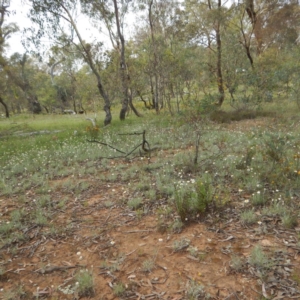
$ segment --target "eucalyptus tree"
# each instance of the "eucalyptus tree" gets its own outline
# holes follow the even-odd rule
[[[11,35],[19,30],[15,23],[10,23],[6,24],[6,17],[8,17],[10,13],[9,9],[10,5],[9,1],[0,0],[0,65],[3,71],[13,82],[16,85],[24,92],[29,104],[29,109],[34,113],[41,113],[41,106],[35,93],[30,84],[28,77],[26,76],[25,67],[27,60],[27,56],[25,53],[23,56],[17,55],[19,59],[19,72],[14,72],[13,67],[10,63],[9,59],[5,55],[5,46],[7,45],[7,41]],[[6,116],[9,116],[8,109],[6,104],[0,94],[1,101],[0,102],[4,107],[6,111]]]
[[[119,0],[121,1],[114,0],[110,2],[103,0],[96,1],[90,0],[81,0],[85,13],[94,20],[99,18],[103,20],[106,28],[108,32],[111,43],[113,48],[119,55],[119,72],[121,80],[122,90],[122,107],[120,111],[120,119],[125,121],[126,113],[129,106],[137,116],[141,116],[134,106],[132,100],[132,95],[130,91],[130,76],[128,66],[126,60],[126,44],[124,32],[125,18],[129,11],[130,0]]]
[[[4,56],[3,58],[5,43],[7,38],[11,33],[16,31],[16,28],[14,28],[10,26],[5,26],[4,23],[5,18],[8,13],[8,9],[9,5],[6,5],[6,1],[1,0],[0,3],[0,60],[2,68],[1,73],[3,73],[3,66]],[[1,80],[1,89],[2,93],[0,95],[0,103],[3,105],[5,112],[6,117],[9,118],[9,111],[7,105],[4,100],[2,94],[4,90],[4,80]]]
[[[84,41],[80,32],[80,28],[78,28],[76,18],[76,13],[78,13],[79,7],[79,1],[63,0],[51,0],[47,1],[39,0],[30,0],[32,7],[29,13],[29,16],[34,23],[38,24],[39,28],[35,34],[37,38],[36,42],[39,44],[42,37],[47,34],[56,42],[60,43],[62,47],[68,47],[72,44],[76,48],[78,52],[91,69],[97,80],[97,87],[101,96],[104,100],[104,109],[106,116],[105,115],[104,125],[110,124],[112,119],[111,112],[111,103],[104,86],[102,82],[102,78],[97,63],[97,54],[101,49],[102,43],[95,44],[91,44]]]
[[[164,1],[156,0],[138,0],[137,4],[140,11],[139,25],[134,38],[137,48],[134,53],[140,61],[139,64],[143,63],[142,69],[144,73],[148,78],[148,85],[150,90],[151,98],[150,107],[155,109],[158,113],[165,105],[172,112],[171,100],[176,97],[175,92],[180,86],[179,81],[181,81],[183,75],[188,68],[185,64],[185,59],[184,55],[187,45],[184,34],[185,27],[184,16],[184,12],[179,1],[171,0]],[[139,94],[142,95],[141,90],[139,90]],[[141,82],[139,77],[137,81]]]
[[[220,107],[223,103],[225,98],[225,92],[222,67],[222,54],[223,50],[222,45],[222,36],[226,27],[228,12],[228,10],[222,0],[209,0],[205,1],[201,0],[186,0],[185,5],[188,16],[189,23],[188,28],[190,39],[190,41],[196,45],[200,45],[206,47],[209,59],[207,63],[210,70],[215,77],[218,91],[217,102]]]
[[[9,118],[10,116],[9,110],[7,105],[3,98],[4,98],[5,92],[7,88],[7,80],[6,80],[4,72],[1,72],[0,70],[0,88],[1,92],[0,97],[0,102],[2,105],[4,109],[6,118]]]
[[[51,48],[49,52],[48,64],[49,72],[50,77],[52,86],[56,91],[56,97],[59,103],[59,106],[63,109],[69,106],[71,101],[72,106],[75,113],[83,110],[81,102],[77,103],[77,86],[76,71],[80,68],[81,62],[81,57],[76,50],[74,46],[70,45],[67,47],[61,47],[57,45]]]
[[[84,112],[88,109],[96,113],[99,102],[97,100],[99,96],[99,92],[97,92],[96,86],[96,79],[88,66],[84,65],[75,73],[76,87],[76,100],[77,104],[82,112]],[[106,85],[105,78],[105,72],[103,73],[102,77],[106,87],[107,92],[112,103],[112,98],[109,92],[109,86]]]
[[[259,0],[244,0],[241,4],[243,5],[245,10],[252,25],[252,30],[256,40],[257,54],[258,56],[270,47],[274,47],[274,45],[283,47],[287,43],[292,44],[296,42],[299,36],[300,16],[299,4],[298,0],[269,0],[265,1]]]

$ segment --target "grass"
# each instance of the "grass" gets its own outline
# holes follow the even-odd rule
[[[134,198],[130,199],[127,203],[128,207],[132,210],[136,210],[140,207],[141,207],[143,200],[142,198]]]
[[[275,117],[276,113],[268,111],[256,110],[247,109],[245,110],[238,110],[230,111],[218,110],[214,110],[210,115],[210,119],[215,122],[222,123],[229,123],[233,121],[239,121],[247,119],[254,119],[260,117]]]
[[[195,281],[191,280],[187,285],[187,299],[191,300],[196,299],[208,299],[210,298],[208,294],[207,296],[204,290],[204,286],[200,284]]]
[[[90,297],[94,296],[94,285],[93,276],[91,272],[87,270],[80,270],[76,275],[75,277],[77,290],[79,296],[82,297]]]
[[[282,220],[282,224],[285,228],[290,229],[292,229],[296,227],[298,224],[298,220],[297,216],[293,215],[289,213],[285,213],[282,217],[281,222]]]
[[[239,272],[243,270],[244,263],[242,259],[237,255],[232,255],[231,257],[230,266],[234,271]]]
[[[201,123],[201,139],[198,163],[194,163],[195,135],[190,124],[183,122],[180,117],[146,115],[143,119],[131,118],[122,123],[116,119],[110,126],[103,128],[100,124],[98,139],[118,149],[127,153],[142,141],[139,135],[120,135],[146,130],[146,137],[151,145],[160,145],[161,150],[156,153],[151,160],[139,156],[138,149],[125,159],[112,159],[120,153],[103,145],[87,142],[91,134],[85,130],[90,124],[85,120],[86,116],[75,118],[71,116],[34,116],[17,116],[9,120],[0,120],[0,193],[2,198],[12,200],[13,208],[0,220],[0,236],[1,246],[10,245],[9,251],[15,251],[18,255],[19,241],[29,239],[31,235],[27,228],[38,228],[42,235],[64,236],[73,230],[73,219],[78,220],[80,215],[80,209],[89,205],[85,195],[103,195],[101,205],[104,209],[123,208],[127,210],[135,210],[136,220],[142,220],[145,215],[156,214],[156,223],[152,227],[163,233],[174,234],[182,232],[191,223],[213,218],[215,213],[222,215],[227,205],[237,208],[237,213],[242,224],[248,226],[256,225],[259,215],[282,220],[280,226],[291,229],[297,226],[297,216],[299,209],[297,194],[300,182],[299,123],[290,119],[286,110],[282,119],[272,112],[272,118],[277,118],[271,125],[252,128],[235,127],[228,131],[224,125],[219,125],[206,120]],[[248,262],[254,266],[265,269],[269,266],[269,259],[262,250],[254,248]],[[56,217],[74,201],[78,207],[71,219],[62,226],[55,226]],[[191,246],[188,239],[177,239],[172,246],[174,252],[187,250],[191,256],[199,257],[199,250]],[[87,271],[77,281],[83,280],[82,295],[89,297],[93,290],[91,273]],[[51,131],[64,129],[59,132],[27,136],[25,137],[14,135],[23,128],[24,132],[47,130]],[[140,267],[145,272],[150,272],[156,265],[149,260],[145,260]],[[114,294],[121,297],[126,287],[120,283],[113,286]],[[233,269],[240,270],[242,262],[237,257],[233,257],[231,263]],[[114,196],[101,194],[103,186],[109,187],[109,192]],[[199,288],[191,284],[191,294]],[[120,192],[119,185],[125,186],[120,197]],[[120,266],[111,268],[117,270]]]
[[[125,293],[126,289],[123,283],[118,283],[113,286],[113,291],[114,295],[115,295],[119,297],[120,297]]]
[[[190,244],[190,240],[185,238],[182,238],[182,239],[174,241],[172,247],[174,252],[178,252],[184,250],[188,248]]]
[[[262,271],[264,271],[268,269],[272,266],[272,262],[268,256],[266,255],[261,246],[257,245],[252,250],[250,254],[249,260],[249,264],[257,268]]]
[[[242,224],[247,225],[254,225],[252,224],[256,223],[257,219],[257,215],[255,213],[251,208],[250,210],[246,210],[240,214],[240,219],[242,223]]]
[[[155,267],[155,263],[153,259],[148,259],[144,261],[143,260],[142,266],[141,268],[143,272],[151,272],[154,267]]]

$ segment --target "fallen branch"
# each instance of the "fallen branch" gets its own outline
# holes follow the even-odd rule
[[[109,159],[122,158],[126,158],[134,152],[134,151],[140,147],[141,147],[144,152],[144,153],[149,154],[153,151],[159,149],[159,147],[150,148],[150,144],[148,142],[145,137],[146,132],[145,130],[142,132],[138,132],[119,134],[120,135],[142,135],[142,142],[136,146],[130,151],[127,153],[108,144],[107,143],[95,140],[87,140],[88,142],[97,143],[108,147],[120,153],[125,154],[120,156],[106,157],[100,157],[102,158]],[[141,151],[140,150],[140,155],[142,155]]]
[[[112,150],[117,150],[115,151],[119,152],[123,154],[127,154],[126,153],[110,145],[106,143],[95,140],[88,140],[88,142],[92,142],[100,144],[108,147],[114,149]]]
[[[133,233],[146,232],[155,231],[150,229],[148,230],[138,230],[126,231],[122,231],[125,233]]]
[[[45,274],[50,273],[56,271],[62,271],[66,270],[80,267],[81,268],[87,267],[84,265],[75,265],[73,266],[48,266],[44,268],[39,269],[35,271],[34,272],[42,274]]]

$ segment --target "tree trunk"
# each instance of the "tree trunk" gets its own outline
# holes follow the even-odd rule
[[[98,81],[97,86],[100,93],[104,100],[105,104],[103,108],[106,114],[105,121],[104,119],[104,124],[105,126],[110,124],[112,119],[110,108],[110,102],[108,96],[105,91],[102,84],[100,79],[98,77]]]
[[[32,113],[37,114],[41,113],[42,112],[42,108],[40,102],[39,103],[37,96],[35,95],[31,95],[31,94],[27,96],[27,98],[29,102],[29,109]],[[24,92],[26,93],[26,88]]]
[[[67,14],[70,22],[76,34],[78,39],[81,46],[79,49],[85,61],[90,67],[97,79],[97,86],[100,93],[100,94],[104,100],[105,105],[104,106],[104,110],[106,115],[105,117],[104,124],[105,126],[111,123],[112,118],[110,108],[111,107],[109,98],[105,91],[103,86],[102,83],[101,77],[96,67],[91,54],[90,50],[86,45],[83,40],[77,27],[68,9],[61,2],[60,4],[63,9]]]
[[[153,107],[150,102],[149,106],[146,101],[146,99],[145,101],[140,91],[138,89],[137,93],[141,100],[144,104],[145,108],[151,110],[149,109],[153,109]]]
[[[257,44],[257,54],[258,56],[261,54],[262,50],[263,41],[261,32],[262,32],[263,23],[261,17],[257,15],[254,9],[254,0],[246,0],[245,5],[246,3],[246,11],[253,27],[253,30],[254,34]]]
[[[218,103],[220,107],[223,104],[225,96],[224,89],[223,81],[222,68],[222,53],[220,27],[220,22],[221,21],[217,20],[217,24],[215,30],[216,34],[217,50],[217,80],[219,95]],[[218,8],[220,11],[221,7],[221,0],[218,0]]]
[[[44,104],[43,106],[46,111],[48,115],[49,114],[49,110]]]
[[[152,16],[152,10],[153,0],[151,0],[149,3],[148,13],[150,29],[151,33],[151,37],[153,49],[153,67],[154,79],[155,87],[153,92],[154,105],[156,112],[159,112],[159,106],[158,104],[159,100],[158,87],[158,76],[157,71],[158,63],[157,52],[156,43],[154,35],[154,28]]]
[[[129,94],[128,92],[129,100],[129,106],[135,114],[136,116],[141,117],[143,116],[137,111],[137,110],[133,104],[132,99],[132,95],[131,90]]]
[[[120,53],[120,63],[121,77],[123,94],[122,107],[120,113],[120,120],[125,120],[126,114],[128,107],[129,102],[128,89],[128,83],[129,77],[127,73],[126,75],[127,66],[126,68],[125,53],[125,42],[123,34],[121,32],[119,16],[118,8],[116,0],[113,0],[114,3],[115,15],[116,22],[118,35],[121,45],[121,49],[119,49]]]
[[[10,117],[8,108],[6,104],[3,100],[1,96],[0,97],[0,103],[4,106],[6,118],[9,118]]]

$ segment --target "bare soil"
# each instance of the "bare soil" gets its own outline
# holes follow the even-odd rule
[[[158,199],[155,207],[149,207],[148,214],[141,216],[124,204],[132,197],[127,182],[98,182],[90,178],[85,178],[92,186],[78,198],[68,194],[69,200],[61,210],[56,210],[47,226],[32,226],[24,229],[27,238],[24,242],[13,243],[0,250],[1,264],[5,271],[0,278],[0,298],[3,300],[8,290],[17,290],[21,285],[26,293],[18,299],[174,299],[204,299],[210,295],[210,299],[300,299],[300,255],[299,238],[300,228],[289,230],[283,228],[276,217],[262,217],[261,222],[249,227],[242,225],[238,215],[248,205],[245,201],[250,196],[239,192],[231,194],[231,203],[219,211],[212,211],[185,225],[179,233],[158,226],[157,208],[165,206],[166,202],[164,198]],[[260,245],[275,263],[263,277],[260,270],[249,263],[250,252],[255,245]],[[78,295],[74,290],[76,283],[75,275],[82,269],[87,269],[93,274],[94,292],[88,295]],[[1,198],[0,203],[0,213],[3,221],[8,220],[10,212],[21,207],[15,198]],[[188,240],[190,245],[198,249],[197,255],[193,256],[186,247],[175,249],[174,241]],[[192,283],[203,285],[205,293],[197,298],[188,293]],[[244,261],[238,271],[232,267],[232,255],[239,257]],[[25,198],[28,204],[36,197],[33,188],[26,192]],[[63,191],[54,190],[51,197],[58,201],[64,197]],[[115,285],[123,283],[125,290],[121,296],[116,296]],[[228,125],[229,129],[246,128],[240,121],[238,126]],[[254,120],[243,123],[249,128],[256,125]],[[51,225],[56,225],[57,232],[51,232]],[[153,267],[146,268],[148,261],[153,262]],[[125,163],[121,161],[111,161],[115,164]],[[145,162],[132,161],[131,165]],[[148,163],[156,160],[154,156]],[[60,179],[51,184],[59,183]],[[171,157],[172,153],[165,153]]]

